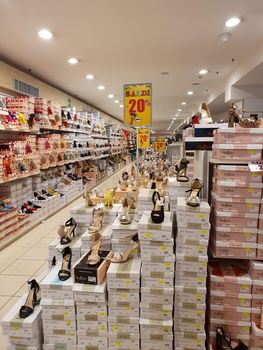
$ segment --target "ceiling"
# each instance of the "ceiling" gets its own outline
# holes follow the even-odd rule
[[[81,98],[89,103],[122,120],[124,111],[106,96],[111,93],[115,94],[117,99],[122,100],[122,87],[124,83],[153,82],[153,127],[157,129],[167,129],[178,108],[184,109],[174,126],[197,111],[201,102],[205,101],[218,83],[225,79],[246,54],[262,41],[263,29],[263,0],[257,0],[164,0],[135,0],[131,1],[115,0],[47,0],[43,1],[29,0],[0,0],[0,29],[1,33],[0,52],[5,59],[19,65],[25,69],[31,69],[33,74]],[[217,37],[227,29],[223,26],[227,19],[234,16],[242,17],[243,21],[238,27],[228,30],[232,35],[230,42],[224,43]],[[47,28],[55,34],[51,41],[42,41],[37,34],[41,28]],[[198,71],[206,67],[210,72],[200,80]],[[80,59],[77,65],[69,65],[67,61],[71,56]],[[96,78],[90,82],[84,77],[89,73],[93,73]],[[102,83],[107,88],[102,92],[96,88]],[[196,92],[193,96],[186,96],[189,90]],[[180,105],[183,101],[187,102],[186,106]],[[200,86],[192,86],[197,81]],[[159,74],[167,71],[167,75]]]

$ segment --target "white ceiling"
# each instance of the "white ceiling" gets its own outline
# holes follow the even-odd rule
[[[122,120],[123,110],[106,97],[110,93],[116,94],[118,99],[122,99],[122,87],[124,83],[153,82],[153,128],[166,129],[178,108],[183,108],[183,117],[189,117],[208,96],[219,82],[223,81],[248,52],[262,42],[263,28],[263,0],[257,0],[138,0],[129,1],[119,0],[47,0],[43,1],[29,0],[0,0],[0,52],[4,58],[32,71],[36,75],[76,95]],[[238,27],[230,30],[232,37],[228,43],[222,43],[217,36],[225,31],[224,21],[233,16],[241,17],[243,21]],[[55,34],[51,41],[42,41],[36,33],[43,28],[47,28]],[[197,71],[205,67],[212,72],[199,80]],[[73,67],[66,62],[69,57],[76,57],[81,61]],[[95,74],[96,79],[88,82],[84,76],[89,73]],[[104,84],[107,88],[103,91],[96,90],[99,84]],[[195,90],[195,96],[186,96],[187,90]],[[200,86],[192,86],[192,82],[201,82]],[[187,101],[187,107],[180,106],[183,101]],[[168,71],[170,75],[160,75],[164,71]]]

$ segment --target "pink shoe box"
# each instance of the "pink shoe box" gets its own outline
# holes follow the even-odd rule
[[[263,349],[263,330],[258,327],[257,326],[254,322],[252,324],[251,335],[249,344],[250,348],[253,347],[261,349]]]
[[[224,181],[237,181],[245,183],[262,183],[262,173],[260,172],[251,172],[248,166],[238,165],[239,166],[229,165],[217,165],[215,169],[214,175],[217,180]]]
[[[254,258],[255,259],[257,255],[257,244],[255,243],[230,242],[220,241],[216,241],[212,238],[210,247],[214,257],[228,258],[237,259],[250,259]]]
[[[240,127],[232,128],[228,128],[223,127],[223,128],[216,129],[214,132],[214,143],[225,144],[263,144],[263,132],[261,128],[238,128]]]
[[[213,192],[211,193],[212,203],[213,207],[218,211],[226,212],[230,212],[233,214],[237,215],[237,216],[241,214],[246,217],[247,214],[254,213],[259,214],[260,208],[260,199],[252,199],[250,202],[249,199],[243,198],[222,197],[217,195],[217,194]]]
[[[217,328],[220,326],[222,326],[227,329],[227,330],[231,335],[231,336],[235,338],[238,334],[247,335],[251,334],[250,333],[251,322],[234,321],[230,319],[210,319],[209,322],[210,322],[209,327],[210,332],[216,332]]]
[[[235,161],[233,160],[240,161],[260,161],[262,158],[262,151],[263,145],[261,144],[213,144],[212,147],[213,151],[212,152],[212,158],[219,160],[226,161],[230,160],[231,161]]]
[[[219,319],[232,320],[238,322],[238,321],[249,322],[251,321],[251,316],[252,310],[251,308],[237,307],[230,306],[216,305],[210,305],[210,318]]]
[[[263,230],[263,214],[261,214],[259,215],[259,219],[258,228],[261,230]]]
[[[260,309],[263,308],[263,295],[258,294],[254,294],[252,297],[252,308]]]
[[[257,233],[252,233],[248,231],[249,232],[237,232],[233,231],[229,232],[226,232],[219,227],[212,227],[211,234],[214,240],[219,241],[231,242],[235,242],[246,243],[246,242],[251,243],[257,243],[258,236]]]
[[[211,290],[210,293],[210,304],[217,305],[229,306],[234,307],[241,307],[250,308],[251,306],[252,295],[250,294],[244,294],[242,293],[238,294],[219,291],[215,291]]]
[[[254,280],[254,279],[258,280],[262,279],[263,281],[263,262],[257,261],[250,261],[249,264],[249,271],[252,279]]]
[[[232,228],[238,227],[255,228],[255,230],[258,226],[258,216],[260,216],[256,213],[247,213],[245,217],[240,214],[237,217],[236,215],[231,213],[232,212],[225,212],[214,210],[212,214],[212,218],[211,220],[215,227],[216,226],[226,226]]]
[[[246,268],[240,264],[232,262],[228,263],[228,262],[214,262],[209,264],[208,269],[210,281],[210,290],[215,291],[224,291],[230,293],[234,293],[238,294],[240,293],[251,294],[252,288],[252,280],[249,273],[248,268]],[[262,284],[263,287],[263,281]]]
[[[257,259],[262,260],[263,260],[263,244],[258,244],[257,249]]]
[[[255,280],[254,278],[253,283],[253,289],[252,287],[253,296],[256,295],[263,295],[263,280]]]
[[[252,324],[253,322],[257,324],[260,324],[261,320],[261,309],[259,308],[252,308],[251,319]]]
[[[261,198],[260,207],[260,214],[263,214],[263,198]]]
[[[236,334],[236,336],[230,339],[238,343],[240,339],[244,344],[246,344],[248,347],[250,339],[250,335],[240,333],[242,334]],[[218,349],[216,347],[216,332],[210,332],[209,335],[210,343],[214,349]]]
[[[249,199],[256,199],[254,198],[260,199],[262,194],[262,183],[243,183],[236,181],[220,181],[213,178],[213,192],[220,196],[225,197],[237,198],[241,198],[247,202],[249,203],[253,203],[254,202]]]
[[[263,244],[263,230],[260,230],[259,228],[258,233],[258,244]]]

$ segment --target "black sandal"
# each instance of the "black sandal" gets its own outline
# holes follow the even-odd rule
[[[160,195],[157,191],[155,191],[152,196],[152,200],[154,207],[151,213],[151,218],[154,223],[158,223],[159,224],[163,222],[164,220],[164,200],[161,200]]]
[[[39,304],[41,299],[38,296],[40,289],[39,285],[35,279],[32,280],[27,282],[31,286],[25,304],[20,308],[19,315],[21,318],[25,318],[31,315],[34,311],[35,306]]]
[[[65,222],[64,227],[67,228],[66,233],[65,231],[65,236],[61,238],[60,242],[62,245],[70,243],[72,239],[75,235],[75,230],[77,225],[75,220],[72,217]]]
[[[67,246],[64,249],[61,253],[63,257],[63,259],[61,269],[58,273],[58,276],[61,281],[65,281],[71,277],[71,267],[72,253],[71,248]]]

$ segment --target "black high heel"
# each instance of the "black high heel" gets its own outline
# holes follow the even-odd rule
[[[41,299],[42,298],[38,298],[38,294],[40,290],[40,289],[39,285],[35,279],[32,280],[27,282],[31,286],[25,304],[20,308],[19,315],[21,318],[25,318],[31,315],[34,311],[35,306],[39,304]]]
[[[160,195],[157,191],[155,191],[152,196],[152,201],[154,205],[154,207],[151,213],[151,218],[154,223],[158,223],[159,224],[163,222],[164,220],[164,200],[161,200]]]
[[[52,197],[53,195],[45,190],[43,188],[42,193],[43,195],[47,197]]]
[[[248,350],[248,347],[242,341],[238,340],[238,343],[233,341],[232,340],[230,335],[226,333],[225,329],[223,327],[219,327],[216,332],[216,350]]]
[[[41,194],[38,192],[34,192],[34,197],[39,200],[46,200],[46,197],[45,197]]]
[[[62,245],[70,243],[72,239],[75,235],[75,230],[77,225],[75,220],[72,217],[65,222],[64,227],[67,228],[67,229],[64,236],[62,237],[61,238],[60,242]]]
[[[64,249],[61,253],[62,253],[63,259],[61,268],[58,273],[58,276],[61,281],[65,281],[71,277],[71,267],[72,253],[71,248],[67,246]]]
[[[151,189],[156,189],[156,182],[152,182],[151,187]]]

